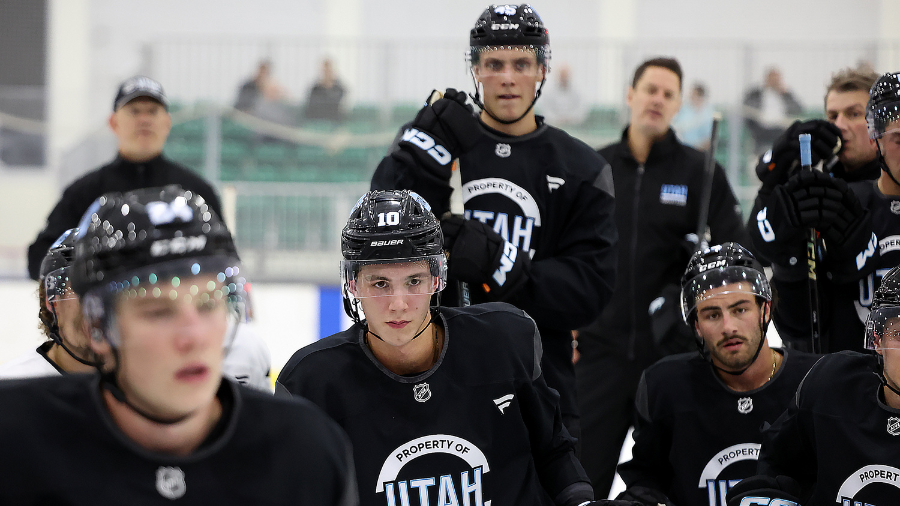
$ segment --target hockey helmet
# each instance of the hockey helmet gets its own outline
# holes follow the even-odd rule
[[[418,262],[424,262],[427,267],[425,273],[428,279],[416,279],[414,284],[403,288],[409,293],[428,295],[441,291],[446,286],[447,272],[446,258],[443,251],[443,236],[439,221],[434,217],[427,202],[414,192],[406,190],[370,191],[362,196],[353,208],[341,235],[343,259],[341,263],[342,290],[348,315],[358,322],[357,299],[398,294],[382,284],[363,282],[361,272],[365,266]]]
[[[728,242],[693,253],[682,279],[681,301],[683,320],[690,326],[696,317],[695,311],[698,303],[710,297],[706,295],[709,290],[735,284],[731,290],[716,292],[716,295],[739,292],[744,292],[766,301],[771,301],[772,295],[771,288],[760,264],[748,250],[736,243]]]
[[[470,47],[468,57],[470,64],[478,64],[482,52],[500,48],[522,48],[532,51],[536,54],[538,62],[547,66],[550,58],[549,34],[540,17],[534,9],[528,4],[516,5],[512,4],[490,5],[480,16],[470,32]]]
[[[123,298],[165,298],[209,306],[221,301],[229,309],[228,314],[240,321],[244,320],[244,278],[240,276],[239,258],[230,234],[223,222],[201,197],[176,185],[143,189],[125,193],[110,193],[98,198],[84,216],[75,239],[75,254],[70,273],[71,285],[82,300],[83,311],[90,324],[92,339],[108,339],[115,347],[119,344],[114,322],[114,302]]]
[[[878,139],[888,133],[900,130],[900,124],[896,124],[900,117],[900,73],[887,73],[880,76],[870,90],[870,98],[867,106],[866,117],[870,139]]]
[[[880,286],[875,292],[869,314],[867,318],[864,347],[869,350],[892,348],[900,348],[900,266],[892,268],[882,279]]]
[[[44,301],[51,302],[77,298],[70,286],[68,271],[74,256],[74,246],[77,229],[69,229],[62,233],[58,239],[52,244],[41,263],[39,274],[39,280],[44,288]],[[49,322],[43,322],[49,326]]]

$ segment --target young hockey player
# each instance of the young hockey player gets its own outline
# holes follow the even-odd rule
[[[900,301],[900,268],[895,267],[886,274],[874,296],[863,341],[867,354],[847,351],[826,355],[810,370],[785,413],[767,430],[759,453],[758,476],[745,479],[729,493],[729,506],[744,504],[786,504],[767,501],[769,498],[796,501],[803,505],[835,504],[880,506],[897,504],[900,493],[900,466],[897,437],[900,433]]]
[[[92,352],[87,335],[84,330],[80,303],[70,286],[68,272],[74,252],[75,228],[64,232],[52,245],[41,263],[39,281],[39,317],[41,330],[49,339],[36,349],[13,359],[0,366],[0,379],[45,376],[76,372],[94,372],[96,357]]]
[[[300,349],[284,366],[276,384],[276,394],[299,395],[320,406],[346,430],[353,445],[361,504],[367,506],[399,505],[410,506],[512,504],[521,506],[631,505],[624,501],[592,501],[592,489],[574,453],[574,442],[561,421],[558,394],[546,384],[541,370],[541,337],[533,320],[521,310],[504,303],[489,303],[460,308],[430,307],[430,302],[446,286],[447,270],[441,227],[423,198],[408,190],[370,191],[357,202],[342,233],[342,287],[345,309],[355,322],[351,328]]]
[[[618,497],[669,504],[721,506],[729,488],[741,479],[754,474],[764,424],[773,423],[786,408],[803,377],[819,356],[796,351],[776,350],[769,347],[766,337],[771,311],[772,293],[762,269],[751,253],[736,243],[726,243],[693,254],[682,279],[682,304],[684,320],[695,332],[699,353],[685,353],[662,359],[644,372],[636,397],[636,426],[632,460],[619,466],[619,473],[629,488]]]
[[[760,257],[772,264],[772,285],[780,295],[780,303],[773,308],[773,320],[786,346],[803,350],[811,349],[811,324],[808,275],[806,257],[808,230],[812,226],[820,232],[828,249],[840,248],[859,224],[860,209],[848,191],[848,183],[858,182],[855,191],[882,176],[876,144],[867,131],[866,112],[870,89],[878,78],[874,72],[854,69],[846,69],[834,74],[826,92],[824,103],[827,120],[797,121],[780,136],[770,150],[760,158],[756,171],[762,183],[749,218],[747,230],[751,236],[753,249]],[[817,277],[820,322],[824,352],[852,349],[859,351],[866,311],[858,316],[856,311],[869,306],[875,287],[871,278],[858,286],[854,278],[851,285],[838,283],[834,276],[822,275]],[[800,158],[799,134],[811,134],[812,161],[814,165],[822,160],[824,175],[799,174]],[[860,250],[865,248],[871,234],[865,234]],[[900,262],[900,258],[892,264],[882,266],[890,268]],[[840,150],[834,154],[840,140]],[[820,268],[825,272],[824,262]]]
[[[357,505],[352,459],[346,437],[336,424],[307,402],[273,397],[221,379],[222,357],[244,309],[244,284],[232,238],[222,222],[201,197],[173,186],[102,196],[90,208],[76,238],[70,281],[81,302],[93,351],[103,359],[101,373],[1,382],[0,392],[0,432],[7,435],[0,449],[0,504],[50,504],[250,504]]]
[[[609,301],[614,281],[616,230],[612,216],[614,204],[611,173],[606,162],[588,146],[544,122],[532,109],[549,70],[550,52],[548,31],[531,5],[492,5],[481,14],[470,34],[469,64],[475,87],[474,102],[482,109],[476,117],[464,94],[448,88],[443,98],[423,108],[402,135],[396,149],[383,159],[372,179],[372,189],[411,189],[423,196],[440,219],[449,208],[451,161],[457,157],[466,221],[453,216],[442,219],[445,247],[449,252],[449,279],[468,283],[471,302],[504,301],[526,311],[538,325],[543,341],[544,355],[542,365],[548,384],[559,392],[563,418],[571,434],[578,438],[579,425],[570,331],[591,321]],[[449,293],[443,301],[458,306],[457,297]]]

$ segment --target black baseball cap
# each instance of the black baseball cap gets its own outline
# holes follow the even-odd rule
[[[128,79],[121,84],[115,97],[113,111],[115,112],[130,101],[140,97],[148,97],[154,99],[168,109],[168,102],[161,84],[153,79],[143,76],[135,76]]]

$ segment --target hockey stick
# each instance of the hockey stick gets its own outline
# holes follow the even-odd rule
[[[449,206],[449,215],[464,218],[464,205],[462,197],[460,168],[459,159],[457,158],[452,161],[450,182],[451,192]],[[457,302],[459,307],[465,307],[470,305],[470,295],[468,285],[465,281],[457,281]],[[428,104],[432,104],[443,97],[443,93],[437,90],[433,90],[427,101]],[[449,261],[449,252],[447,252],[448,258]]]
[[[808,282],[810,306],[811,334],[811,345],[813,353],[821,353],[821,329],[817,274],[817,240],[815,228],[809,228],[807,239]],[[813,170],[811,159],[811,134],[799,134],[801,170]]]
[[[706,237],[707,224],[716,162],[715,157],[715,152],[718,136],[719,124],[722,118],[721,113],[714,113],[709,148],[706,153],[703,184],[700,203],[701,203],[697,226],[695,247],[695,251],[699,251],[707,248],[708,244]]]

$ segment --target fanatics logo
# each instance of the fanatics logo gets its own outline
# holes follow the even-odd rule
[[[751,397],[746,397],[738,399],[738,411],[742,414],[746,414],[750,413],[753,409],[753,402]]]
[[[511,146],[508,144],[498,143],[495,148],[495,153],[498,157],[505,158],[509,157],[511,154]]]
[[[514,397],[514,394],[508,394],[493,400],[493,401],[498,408],[500,410],[501,414],[505,414],[505,409],[510,406],[511,402]]]
[[[186,490],[185,476],[182,470],[178,467],[159,467],[156,473],[156,489],[163,497],[173,500],[180,498],[185,494]]]
[[[565,184],[565,180],[564,179],[551,176],[547,175],[548,191],[551,192],[556,189]]]
[[[887,424],[887,432],[894,436],[900,435],[900,418],[894,417],[889,417]]]
[[[424,402],[428,401],[431,397],[431,393],[430,388],[428,383],[422,383],[414,386],[414,397],[417,402]]]

